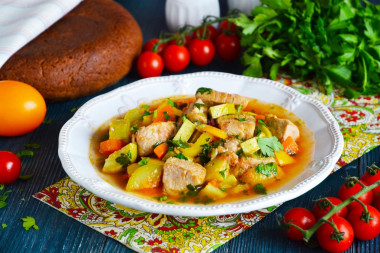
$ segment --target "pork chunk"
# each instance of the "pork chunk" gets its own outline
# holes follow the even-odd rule
[[[237,164],[230,170],[233,175],[237,177],[239,177],[245,173],[248,169],[257,167],[260,163],[265,163],[263,164],[272,163],[276,163],[276,161],[274,157],[260,158],[247,157],[243,157],[241,158],[240,158]]]
[[[243,109],[246,107],[250,100],[248,98],[241,96],[237,94],[231,94],[217,91],[213,90],[201,92],[198,90],[196,94],[196,98],[199,98],[203,100],[206,104],[211,105],[229,103],[233,103],[236,105],[241,105]]]
[[[228,115],[222,116],[217,119],[220,128],[225,131],[228,136],[238,136],[239,138],[243,140],[252,138],[254,135],[255,128],[256,124],[255,118],[251,115],[244,113],[240,113],[242,114]]]
[[[300,133],[298,127],[293,123],[290,120],[277,118],[276,116],[269,116],[265,118],[265,123],[269,128],[272,134],[275,136],[282,142],[289,136],[290,136],[295,140],[299,139]]]
[[[156,122],[144,127],[140,127],[135,136],[139,154],[141,156],[147,156],[153,152],[153,145],[159,142],[163,142],[167,141],[170,137],[174,135],[176,131],[176,126],[174,122]]]
[[[217,150],[219,154],[220,153],[226,153],[226,154],[228,158],[228,162],[230,166],[231,167],[235,166],[238,162],[239,157],[238,156],[236,153],[240,147],[240,142],[236,138],[231,136],[227,138],[225,144],[224,142],[223,146],[218,146]]]
[[[191,161],[175,158],[177,157],[170,157],[165,163],[163,169],[163,189],[165,194],[173,196],[178,196],[182,192],[187,192],[187,185],[191,184],[193,186],[201,184],[204,182],[206,174],[206,170],[204,167],[197,163]]]
[[[194,103],[190,106],[187,114],[187,118],[193,122],[197,122],[197,121],[203,124],[207,124],[207,113],[208,109],[207,107],[202,100],[203,99],[197,98]],[[198,106],[194,105],[197,104]]]

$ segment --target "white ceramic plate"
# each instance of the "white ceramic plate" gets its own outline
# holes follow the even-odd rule
[[[339,130],[339,126],[327,108],[319,102],[307,97],[292,89],[274,81],[216,72],[201,72],[197,73],[153,78],[140,80],[94,98],[84,104],[62,128],[60,132],[58,153],[63,167],[68,175],[75,181],[95,194],[109,201],[135,209],[145,211],[172,215],[193,216],[210,216],[246,212],[275,205],[297,197],[316,186],[327,177],[334,167],[343,150],[343,138]],[[294,113],[303,120],[314,133],[315,141],[314,161],[299,175],[276,191],[264,196],[255,197],[230,203],[202,205],[188,204],[167,204],[143,199],[115,187],[108,183],[99,176],[89,159],[89,153],[90,139],[98,127],[113,116],[124,113],[128,110],[136,107],[142,102],[149,102],[153,99],[183,94],[193,95],[199,87],[208,87],[220,91],[235,93],[270,103],[275,103]]]

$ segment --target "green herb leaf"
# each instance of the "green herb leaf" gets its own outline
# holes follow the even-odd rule
[[[268,177],[277,175],[277,164],[272,162],[273,163],[266,163],[268,164],[260,163],[255,169],[256,172],[264,175]]]
[[[167,200],[167,196],[158,196],[160,197],[155,197],[158,201],[162,202]]]
[[[173,107],[177,107],[177,103],[173,102],[169,97],[167,103]]]
[[[4,229],[8,227],[7,224],[2,224],[2,229]]]
[[[25,217],[27,218],[21,218],[21,219],[23,222],[23,226],[25,230],[29,230],[30,228],[34,228],[35,230],[39,230],[39,228],[36,223],[34,218],[29,216]]]
[[[75,107],[71,109],[70,112],[72,113],[78,110],[78,107]]]
[[[283,150],[283,148],[282,144],[278,141],[277,137],[273,136],[274,137],[262,138],[258,138],[258,146],[259,146],[261,151],[264,156],[270,156],[274,157],[274,151],[277,152],[281,150]]]
[[[185,142],[180,139],[181,140],[170,140],[166,142],[170,145],[168,146],[172,146],[180,148],[189,148],[190,146],[190,144],[186,142]]]
[[[195,103],[194,102],[194,106],[200,110],[202,108],[200,107],[205,107],[205,104]]]
[[[182,154],[184,153],[180,153],[174,156],[174,157],[185,160],[189,160],[188,159],[187,157]]]
[[[144,111],[140,118],[141,120],[146,116],[152,115],[152,113],[148,112],[150,111],[145,110]]]
[[[168,115],[168,114],[165,110],[164,112],[164,117],[166,121],[170,119],[170,115]]]
[[[238,121],[243,122],[247,120],[244,118],[238,118]]]
[[[267,193],[267,191],[265,187],[260,183],[258,184],[256,184],[253,189],[256,193],[266,195]]]
[[[34,152],[30,150],[22,150],[22,151],[17,153],[16,155],[20,158],[26,156],[32,157],[34,156]]]
[[[242,105],[240,104],[239,104],[237,110],[237,112],[239,115],[242,109]]]
[[[42,123],[43,124],[51,124],[51,120],[45,119],[44,119]]]
[[[131,162],[129,157],[126,154],[122,153],[121,153],[119,157],[116,158],[116,162],[123,166],[124,167],[128,166]]]
[[[148,156],[147,158],[145,158],[143,159],[138,162],[138,165],[142,166],[147,165],[150,159]]]
[[[138,124],[137,123],[133,125],[130,129],[130,130],[132,133],[136,133],[138,130]]]
[[[225,170],[219,171],[219,175],[220,173],[225,181],[226,178],[226,175],[225,174],[227,170],[227,167]]]
[[[199,88],[196,92],[196,93],[205,94],[203,93],[211,94],[212,93],[212,89],[208,88],[200,87],[202,88]]]

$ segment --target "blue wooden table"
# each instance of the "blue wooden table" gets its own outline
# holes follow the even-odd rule
[[[24,149],[23,145],[29,143],[39,143],[41,148],[35,151],[34,158],[23,158],[22,173],[35,175],[28,181],[17,181],[5,188],[11,192],[7,201],[9,205],[0,210],[0,224],[7,224],[7,228],[0,230],[0,252],[128,252],[134,252],[112,239],[101,234],[57,211],[32,197],[33,194],[58,181],[66,176],[57,155],[58,141],[58,135],[61,127],[73,114],[70,109],[79,107],[93,97],[139,79],[134,68],[128,75],[115,85],[95,95],[66,102],[48,104],[48,109],[46,117],[51,123],[42,125],[36,130],[24,136],[9,138],[0,137],[0,150],[8,150],[16,153]],[[276,214],[284,214],[288,209],[298,206],[311,208],[315,200],[323,196],[336,196],[339,187],[343,182],[346,175],[358,176],[364,173],[365,167],[375,162],[380,163],[380,148],[378,147],[330,176],[317,187],[296,199],[285,203],[274,212],[248,230],[219,248],[214,252],[300,252],[305,251],[318,252],[322,249],[310,249],[302,243],[293,242],[283,235],[276,222]],[[119,2],[131,12],[141,26],[145,41],[158,35],[160,31],[167,30],[165,20],[164,8],[165,0],[144,0],[134,1],[120,0]],[[189,66],[184,73],[189,73],[199,71],[219,71],[240,74],[243,70],[238,61],[230,63],[223,62],[215,58],[212,63],[205,67]],[[349,252],[380,252],[380,235],[370,242],[355,241]],[[38,231],[32,229],[28,231],[23,229],[20,217],[33,216],[39,227]],[[221,12],[223,16],[227,10],[226,1],[221,1]],[[171,74],[164,71],[163,75]]]

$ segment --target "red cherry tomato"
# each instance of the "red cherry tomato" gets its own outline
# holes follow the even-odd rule
[[[211,40],[205,39],[197,39],[197,38],[192,40],[189,46],[190,57],[192,62],[196,65],[201,66],[202,66],[206,65],[210,63],[214,57],[215,53],[215,48]]]
[[[380,234],[380,213],[377,209],[370,205],[366,205],[370,216],[367,224],[364,214],[364,210],[363,206],[359,205],[354,207],[348,214],[347,219],[353,227],[354,233],[356,238],[360,240],[372,240]]]
[[[339,199],[343,201],[347,199],[358,192],[362,189],[362,186],[358,183],[353,182],[355,181],[347,181],[347,182],[343,184],[339,190],[338,195]],[[358,198],[362,201],[362,202],[366,204],[370,204],[372,203],[373,195],[372,191],[369,191]],[[349,209],[353,208],[356,205],[360,205],[358,202],[354,201],[346,207]],[[366,183],[360,180],[364,185],[368,185]]]
[[[376,187],[373,191],[373,201],[372,205],[380,212],[380,191],[375,190],[377,191],[374,190],[377,189]]]
[[[345,219],[339,216],[335,216],[328,220],[335,223],[341,236],[336,234],[333,227],[329,223],[324,223],[317,231],[317,236],[318,242],[323,249],[330,252],[342,252],[348,249],[352,245],[354,237],[354,232],[352,227],[349,222]],[[334,239],[334,237],[339,238],[339,240]]]
[[[139,57],[137,61],[137,70],[139,74],[142,78],[153,77],[161,75],[162,71],[163,71],[164,65],[162,58],[158,53],[156,53],[149,51],[147,51],[142,53]]]
[[[153,52],[153,49],[156,43],[160,41],[161,40],[157,38],[153,38],[145,43],[142,50],[144,52],[149,51]],[[163,43],[158,46],[156,54],[157,53],[161,54],[167,45],[166,43]]]
[[[169,71],[174,72],[179,72],[183,70],[188,66],[190,59],[190,55],[188,50],[186,47],[177,45],[170,45],[168,46],[167,46],[163,53],[164,62],[165,66]]]
[[[324,199],[320,199],[322,200],[319,200],[315,203],[312,211],[316,219],[318,219],[325,215],[331,208],[330,204]],[[347,207],[344,207],[335,213],[333,216],[339,216],[344,218],[347,215],[348,211]],[[327,198],[332,204],[337,205],[343,202],[339,199],[334,197],[327,197]]]
[[[219,34],[215,41],[216,52],[219,57],[223,60],[228,61],[232,61],[236,59],[240,56],[241,49],[240,40],[238,36],[236,35],[228,35],[221,33],[223,34]]]
[[[185,45],[183,46],[188,47],[190,44],[191,40],[191,36],[187,34],[185,35],[180,37],[174,40],[169,41],[168,44],[171,45]]]
[[[219,33],[230,34],[228,35],[236,34],[238,27],[233,23],[228,21],[228,20],[224,20],[220,22],[218,30]]]
[[[371,185],[376,182],[380,180],[380,169],[376,166],[370,166],[367,171],[367,172],[362,175],[361,180],[365,182],[367,185]],[[372,191],[380,192],[380,186],[378,186]]]
[[[291,209],[285,213],[283,217],[282,222],[286,228],[286,224],[291,223],[300,227],[301,228],[306,230],[310,228],[314,225],[316,220],[315,219],[314,215],[308,210],[304,208],[298,207]],[[293,227],[290,227],[283,232],[291,239],[297,241],[302,241],[303,239],[303,235],[300,231]]]
[[[192,38],[195,39],[195,38],[206,39],[214,40],[218,34],[218,33],[217,29],[213,26],[212,25],[208,25],[206,28],[206,32],[203,31],[205,30],[201,27],[194,31],[193,34]]]
[[[12,183],[19,177],[21,166],[21,162],[18,156],[11,152],[7,151],[0,151],[0,184],[8,184]]]

